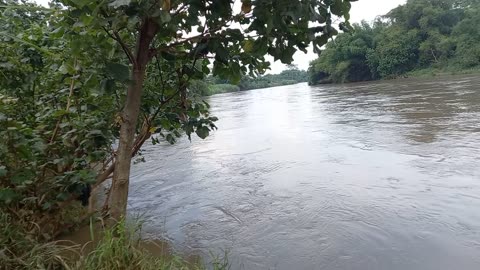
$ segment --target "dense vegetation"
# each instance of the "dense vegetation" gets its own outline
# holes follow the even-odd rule
[[[264,88],[286,85],[294,84],[308,81],[308,75],[306,71],[300,70],[294,66],[289,66],[287,69],[278,74],[270,74],[262,76],[256,77],[251,77],[249,76],[243,77],[239,84],[240,90],[246,90]]]
[[[192,81],[202,81],[210,75],[235,82],[246,76],[255,77],[268,69],[269,64],[263,57],[268,54],[288,65],[297,50],[305,50],[312,42],[317,49],[337,32],[331,22],[338,17],[348,19],[349,0],[287,1],[256,1],[244,0],[237,11],[232,0],[211,1],[197,0],[182,1],[168,0],[55,0],[48,9],[22,0],[0,0],[0,138],[0,266],[7,269],[29,268],[42,269],[67,268],[60,253],[55,252],[53,239],[72,224],[78,225],[93,216],[104,219],[107,226],[116,230],[126,216],[131,160],[140,154],[143,143],[173,143],[182,135],[206,138],[216,127],[214,123],[217,119],[209,114],[209,105],[201,100],[194,91],[188,91]],[[127,256],[124,262],[135,264],[135,250],[113,246],[105,250],[105,255],[93,257],[93,269],[111,259],[117,266],[116,256]],[[108,182],[104,204],[87,210],[89,192]],[[137,265],[123,265],[118,268],[143,269]],[[123,232],[114,232],[117,241]],[[349,27],[346,21],[341,27]]]
[[[371,24],[363,23],[354,25],[352,31],[338,35],[336,39],[329,42],[321,53],[319,58],[311,62],[309,70],[309,84],[352,82],[373,80],[385,78],[395,78],[413,72],[420,72],[425,69],[444,71],[457,71],[479,68],[480,62],[480,2],[475,0],[408,0],[406,4],[394,9]]]
[[[201,81],[192,81],[189,87],[189,90],[201,96],[208,96],[216,94],[231,92],[272,87],[295,84],[308,81],[308,74],[306,71],[300,70],[295,66],[291,65],[285,70],[278,74],[269,74],[261,76],[251,77],[253,76],[243,76],[237,84],[232,84],[231,81],[211,76]]]

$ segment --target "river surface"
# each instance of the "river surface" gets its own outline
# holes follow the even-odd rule
[[[143,152],[146,162],[133,165],[129,210],[140,214],[146,222],[144,230],[149,237],[165,237],[173,242],[177,250],[203,254],[228,252],[232,269],[268,269],[443,270],[480,270],[480,77],[462,76],[311,87],[304,84],[218,95],[209,98],[212,114],[219,117],[218,130],[205,140],[182,140],[176,145],[146,146]]]

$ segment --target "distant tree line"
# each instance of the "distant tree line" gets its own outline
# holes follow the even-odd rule
[[[336,39],[329,42],[318,58],[310,63],[309,72],[309,84],[354,82],[402,77],[411,72],[418,72],[422,70],[456,71],[477,68],[480,64],[480,1],[476,0],[408,0],[406,4],[398,7],[376,20],[371,24],[364,22],[354,25],[352,31],[338,35]]]
[[[241,78],[240,82],[236,84],[232,84],[231,81],[211,76],[203,80],[192,81],[190,84],[190,91],[201,96],[208,96],[221,93],[234,92],[238,91],[256,89],[273,87],[294,84],[308,81],[308,74],[305,70],[301,70],[293,65],[289,65],[287,69],[278,74],[269,74],[257,77],[245,76]]]

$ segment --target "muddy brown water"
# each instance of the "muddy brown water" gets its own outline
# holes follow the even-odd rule
[[[480,76],[454,76],[428,79],[412,79],[378,82],[311,87],[304,84],[220,95],[209,98],[213,115],[220,117],[219,130],[206,139],[181,140],[177,145],[148,145],[142,150],[146,161],[133,166],[129,206],[130,213],[139,213],[146,222],[144,230],[150,238],[169,238],[177,250],[209,256],[210,251],[216,254],[228,251],[232,269],[400,269],[437,270],[441,269],[480,270]]]

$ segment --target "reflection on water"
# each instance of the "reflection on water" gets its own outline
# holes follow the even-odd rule
[[[232,269],[370,269],[479,269],[480,261],[480,77],[445,77],[428,80],[404,80],[335,86],[309,87],[305,84],[214,96],[210,100],[213,114],[219,117],[219,130],[206,140],[183,141],[174,146],[147,146],[144,150],[146,162],[134,166],[129,210],[144,213],[147,233],[151,236],[171,239],[178,249],[202,253],[229,251]]]

